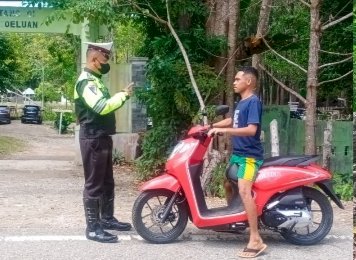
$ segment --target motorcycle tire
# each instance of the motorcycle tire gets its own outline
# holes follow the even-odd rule
[[[153,232],[147,227],[143,221],[142,213],[147,202],[151,199],[157,197],[165,197],[169,200],[174,194],[172,191],[164,190],[150,190],[142,193],[139,196],[136,200],[133,207],[132,216],[133,224],[138,234],[143,238],[148,241],[152,243],[158,244],[162,244],[169,243],[175,240],[181,235],[185,228],[187,224],[188,218],[188,212],[186,200],[178,202],[179,198],[176,201],[173,206],[176,206],[178,217],[177,224],[170,231],[165,233]],[[150,216],[151,219],[154,216]],[[153,214],[152,208],[152,214]]]
[[[331,206],[330,202],[326,196],[318,190],[304,186],[303,191],[304,197],[308,200],[312,200],[316,202],[319,206],[322,213],[322,218],[319,226],[313,233],[303,235],[292,232],[284,231],[280,234],[289,242],[293,244],[300,245],[312,245],[316,244],[322,240],[329,232],[332,226],[333,220],[333,210]]]

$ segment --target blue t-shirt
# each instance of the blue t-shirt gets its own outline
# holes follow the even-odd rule
[[[260,140],[261,130],[262,105],[260,101],[257,96],[253,95],[252,96],[239,102],[235,109],[233,120],[233,128],[241,128],[246,127],[250,124],[254,124],[257,125],[257,130],[255,136],[232,136],[233,149],[233,153],[238,156],[254,158],[258,160],[263,160],[263,148]]]

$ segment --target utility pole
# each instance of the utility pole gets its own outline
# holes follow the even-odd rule
[[[42,87],[42,109],[44,109],[44,65],[42,65],[42,75],[41,79]]]

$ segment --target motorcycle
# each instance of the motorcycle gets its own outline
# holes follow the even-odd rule
[[[171,242],[177,239],[185,229],[188,219],[199,229],[209,229],[221,232],[239,233],[248,227],[247,216],[240,197],[237,184],[238,180],[236,174],[238,165],[230,165],[226,172],[226,177],[231,184],[232,192],[232,198],[226,207],[208,208],[201,183],[201,177],[203,170],[204,157],[214,137],[207,135],[207,128],[201,125],[191,127],[186,137],[175,146],[166,163],[164,174],[154,178],[143,184],[140,188],[141,193],[135,201],[132,213],[133,224],[139,235],[149,242],[161,244]],[[319,156],[279,156],[266,159],[261,167],[257,178],[252,187],[252,194],[256,204],[260,229],[267,229],[278,233],[288,242],[299,245],[312,245],[321,241],[330,231],[333,221],[333,211],[328,196],[339,208],[345,209],[333,190],[331,173],[316,164]],[[217,106],[216,115],[224,115],[229,111],[229,106]]]

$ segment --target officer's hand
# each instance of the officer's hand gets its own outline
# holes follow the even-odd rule
[[[133,93],[133,88],[134,84],[132,81],[124,90],[130,97]]]

